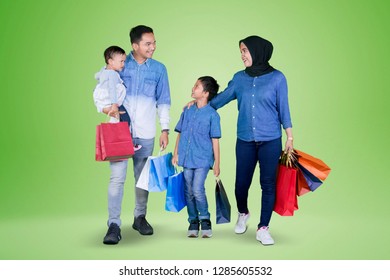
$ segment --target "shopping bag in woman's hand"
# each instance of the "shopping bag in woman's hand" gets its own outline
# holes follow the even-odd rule
[[[329,166],[325,164],[322,160],[314,157],[310,155],[299,150],[294,149],[294,151],[297,155],[297,159],[300,165],[302,166],[309,172],[316,177],[322,181],[326,179],[329,174],[331,170]]]
[[[282,216],[294,216],[294,211],[298,209],[298,206],[296,190],[297,170],[292,167],[288,167],[282,164],[279,164],[279,168],[277,177],[276,188],[276,194],[274,208],[275,212]]]

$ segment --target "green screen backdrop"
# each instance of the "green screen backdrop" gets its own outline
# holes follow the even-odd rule
[[[4,0],[0,2],[1,58],[0,78],[3,119],[0,131],[1,166],[0,171],[0,259],[257,259],[389,259],[390,235],[389,214],[389,113],[388,82],[390,75],[389,62],[389,4],[385,1],[368,1],[334,0],[317,2],[308,0],[288,1],[239,0],[223,1],[155,1],[100,1],[18,1]],[[250,191],[249,207],[252,214],[247,234],[235,235],[233,231],[236,215],[234,193],[237,104],[232,102],[218,111],[222,119],[221,158],[221,177],[232,205],[232,220],[231,224],[215,225],[214,177],[210,171],[206,184],[214,234],[211,239],[190,239],[186,237],[187,212],[171,213],[164,210],[165,193],[151,193],[148,208],[148,219],[155,229],[154,236],[141,236],[132,229],[134,198],[132,171],[129,167],[123,204],[123,238],[118,246],[103,246],[102,240],[106,230],[109,170],[108,163],[94,162],[95,127],[106,118],[97,113],[92,100],[92,91],[95,85],[94,75],[104,64],[102,52],[110,45],[118,45],[130,52],[129,29],[140,23],[154,28],[157,46],[154,58],[164,63],[168,70],[172,98],[171,129],[175,126],[183,107],[190,99],[191,89],[197,78],[204,75],[213,75],[224,89],[235,72],[243,69],[238,46],[238,40],[255,34],[271,40],[275,48],[270,63],[287,76],[295,147],[321,159],[333,169],[320,189],[299,198],[299,209],[292,218],[274,214],[270,228],[277,244],[264,248],[254,237],[260,209],[259,170],[255,174]],[[172,131],[168,151],[173,151],[176,134]]]

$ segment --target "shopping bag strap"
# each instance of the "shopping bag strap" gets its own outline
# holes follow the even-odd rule
[[[183,172],[183,168],[179,167],[178,165],[174,165],[174,170],[175,174],[177,174],[181,172]]]
[[[106,119],[106,123],[109,123],[111,118],[115,119],[117,121],[115,122],[120,122],[120,120],[114,117],[111,117],[110,114],[112,111],[112,110],[108,112],[107,115]]]

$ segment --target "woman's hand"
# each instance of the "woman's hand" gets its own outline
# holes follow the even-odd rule
[[[285,144],[284,154],[285,153],[293,152],[293,137],[292,128],[290,127],[291,128],[286,128],[285,131],[286,132],[287,140]]]
[[[293,150],[293,138],[288,138],[285,144],[285,147],[284,152],[287,153],[292,152]]]

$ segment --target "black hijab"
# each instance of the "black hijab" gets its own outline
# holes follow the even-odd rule
[[[251,55],[252,59],[252,66],[246,67],[245,71],[248,75],[252,77],[259,76],[269,73],[275,70],[268,62],[272,55],[273,50],[273,46],[271,42],[258,36],[250,36],[240,41],[239,40],[239,44],[244,43],[248,49]]]

